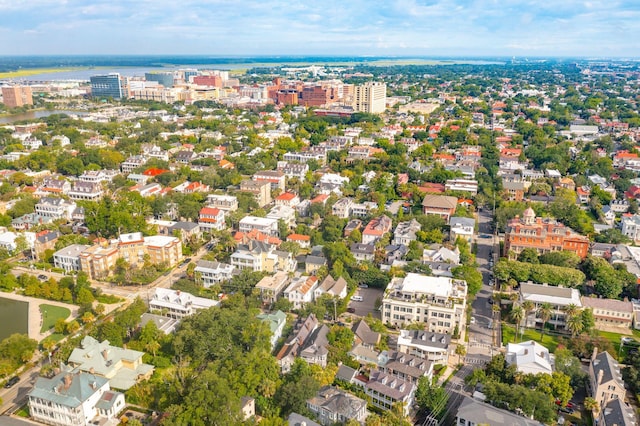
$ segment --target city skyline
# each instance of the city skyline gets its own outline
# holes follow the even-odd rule
[[[609,2],[566,0],[560,3],[513,0],[459,0],[335,1],[291,3],[279,0],[262,2],[245,0],[234,2],[220,0],[171,2],[163,0],[64,1],[34,0],[27,2],[0,0],[0,55],[167,54],[258,55],[384,55],[407,56],[415,55],[526,56],[589,56],[640,57],[640,48],[635,41],[640,37],[640,3],[626,0]]]

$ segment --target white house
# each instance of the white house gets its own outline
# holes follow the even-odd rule
[[[508,343],[506,351],[506,361],[508,365],[515,365],[518,371],[527,374],[536,374],[541,373],[552,374],[553,370],[553,358],[548,349],[532,340],[527,342],[517,343]]]
[[[74,271],[78,271],[81,269],[80,260],[80,254],[90,247],[87,245],[73,244],[55,252],[53,256],[54,260],[54,266],[57,268],[63,269],[66,273]]]
[[[271,236],[279,236],[278,225],[278,219],[257,217],[255,216],[247,216],[240,220],[239,225],[239,231],[242,232],[247,233],[254,229]]]
[[[56,426],[85,426],[91,424],[104,424],[115,421],[117,425],[118,415],[125,407],[125,401],[124,394],[110,390],[109,379],[84,372],[77,372],[63,371],[51,378],[38,377],[33,388],[29,393],[29,413],[34,420],[40,423]]]
[[[167,317],[179,319],[193,314],[200,310],[208,309],[219,305],[219,302],[211,299],[197,297],[185,292],[163,288],[155,288],[154,292],[149,301],[149,309],[160,311]]]
[[[283,296],[292,303],[294,309],[301,309],[308,303],[313,302],[315,293],[314,292],[318,286],[319,282],[317,276],[300,276],[302,277],[294,278],[290,285],[284,290]]]
[[[199,275],[196,275],[198,281],[206,288],[208,288],[218,283],[228,280],[232,278],[235,267],[232,265],[213,261],[199,260],[195,269],[193,271]]]

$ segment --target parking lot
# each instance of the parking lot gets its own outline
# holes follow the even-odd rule
[[[354,294],[354,296],[359,296],[364,299],[361,301],[350,300],[348,307],[354,309],[353,315],[362,316],[367,316],[370,312],[374,318],[381,319],[381,312],[375,309],[375,303],[378,298],[382,299],[383,293],[383,289],[367,288],[359,288]]]

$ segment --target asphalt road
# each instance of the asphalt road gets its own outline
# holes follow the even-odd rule
[[[472,304],[472,324],[468,327],[469,337],[469,345],[467,349],[467,354],[466,362],[478,364],[480,360],[488,360],[493,354],[495,348],[500,346],[500,338],[498,317],[493,313],[493,307],[490,302],[493,294],[493,281],[491,277],[490,258],[496,257],[498,248],[491,226],[492,218],[491,212],[486,209],[478,213],[478,231],[476,259],[478,267],[483,277],[483,285]],[[493,328],[487,328],[491,322]]]

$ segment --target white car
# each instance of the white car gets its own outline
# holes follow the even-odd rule
[[[351,297],[351,299],[352,301],[361,302],[363,301],[363,297],[361,296],[357,296],[355,295]]]
[[[475,317],[471,317],[470,323],[473,324],[475,324],[476,320]]]

